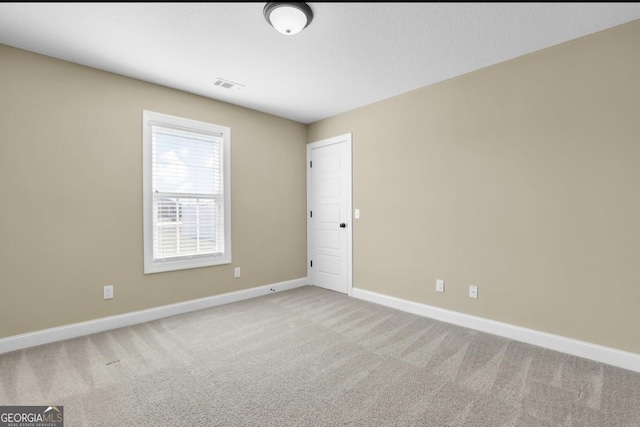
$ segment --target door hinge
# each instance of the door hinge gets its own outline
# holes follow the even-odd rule
[[[311,259],[310,263],[310,267],[313,267],[313,262]]]
[[[312,168],[312,161],[310,161],[310,168]]]
[[[310,216],[312,219],[313,215],[312,211],[310,211],[310,212]]]

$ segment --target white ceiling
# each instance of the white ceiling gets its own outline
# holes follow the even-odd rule
[[[640,18],[640,3],[314,3],[308,3],[314,13],[313,23],[301,33],[293,36],[282,35],[269,26],[263,17],[264,3],[204,3],[0,3],[0,43],[16,47],[261,111],[307,124],[383,99],[576,38]],[[235,91],[214,87],[217,77],[243,84],[245,88]]]

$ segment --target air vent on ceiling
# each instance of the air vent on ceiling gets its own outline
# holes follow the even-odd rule
[[[217,78],[217,79],[214,84],[214,86],[226,89],[234,90],[238,90],[243,89],[244,85],[220,78]]]

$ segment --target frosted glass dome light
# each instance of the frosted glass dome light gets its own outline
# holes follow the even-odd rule
[[[309,6],[305,3],[290,3],[270,2],[265,5],[263,12],[266,20],[279,32],[286,35],[293,35],[298,33],[308,26],[314,16]]]

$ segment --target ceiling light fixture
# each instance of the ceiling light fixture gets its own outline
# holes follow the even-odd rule
[[[279,32],[286,35],[293,35],[298,33],[308,26],[311,22],[313,18],[313,14],[311,9],[306,3],[282,2],[268,2],[263,9],[264,16],[268,23],[274,27]]]

